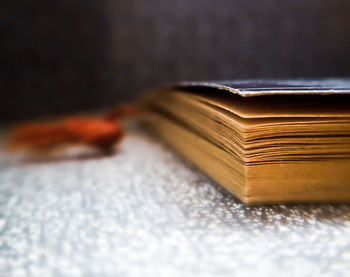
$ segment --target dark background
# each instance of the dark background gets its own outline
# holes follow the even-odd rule
[[[252,1],[242,0],[179,0],[175,1],[155,0],[53,0],[20,1],[11,0],[3,3],[0,12],[1,56],[0,97],[0,121],[35,118],[41,116],[104,108],[125,101],[133,100],[143,91],[166,82],[180,80],[229,79],[240,78],[350,76],[350,0],[267,0]]]

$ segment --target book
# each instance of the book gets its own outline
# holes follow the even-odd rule
[[[350,79],[297,80],[244,80],[217,82],[183,82],[158,89],[149,94],[142,102],[144,123],[147,127],[182,155],[247,205],[285,203],[316,202],[343,202],[350,201]]]

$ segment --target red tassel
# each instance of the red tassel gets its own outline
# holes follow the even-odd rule
[[[136,108],[128,106],[122,106],[107,113],[103,118],[83,117],[72,117],[64,119],[62,122],[56,123],[33,123],[16,126],[12,132],[12,136],[8,144],[8,148],[11,150],[27,149],[34,150],[49,150],[59,145],[66,143],[80,143],[87,144],[104,149],[110,149],[116,142],[120,141],[124,133],[122,126],[118,120],[124,117],[135,115],[138,112]]]
[[[133,116],[138,114],[138,109],[136,108],[137,107],[124,105],[125,106],[117,107],[117,108],[110,111],[105,115],[104,119],[108,121],[113,121],[117,120],[121,118]]]

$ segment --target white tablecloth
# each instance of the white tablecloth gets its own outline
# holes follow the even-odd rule
[[[221,189],[207,177],[155,139],[141,133],[134,132],[128,135],[121,144],[118,152],[110,156],[80,159],[58,159],[50,161],[19,161],[2,155],[0,166],[0,277],[30,276],[220,276],[350,276],[350,205],[309,205],[246,207],[233,197]]]

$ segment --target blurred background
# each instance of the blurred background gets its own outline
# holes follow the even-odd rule
[[[179,0],[175,1],[155,0],[142,1],[138,0],[38,0],[34,1],[18,0],[14,1],[3,1],[0,11],[1,52],[0,97],[0,118],[2,122],[35,118],[45,115],[56,115],[74,112],[106,108],[125,101],[131,101],[147,89],[169,82],[181,80],[230,79],[237,78],[267,78],[345,76],[350,76],[350,0],[261,0],[257,1],[237,0]]]

